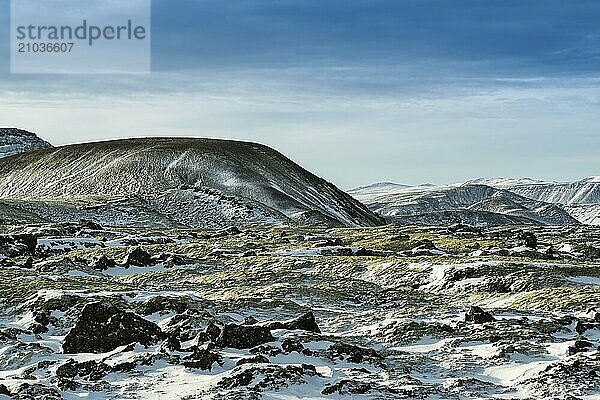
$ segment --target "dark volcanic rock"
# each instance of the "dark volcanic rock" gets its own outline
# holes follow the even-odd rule
[[[37,237],[30,234],[0,234],[0,254],[3,254],[9,257],[13,257],[25,255],[33,255],[37,246]]]
[[[184,359],[183,365],[189,368],[194,368],[209,371],[212,369],[212,364],[221,360],[220,356],[218,354],[205,349],[194,346],[192,350],[192,354],[188,355]]]
[[[126,267],[133,266],[139,266],[143,267],[152,265],[152,259],[149,253],[139,247],[135,247],[129,251],[125,259],[124,263]]]
[[[117,265],[115,261],[111,259],[104,255],[94,257],[89,264],[92,269],[99,271],[103,271],[116,266]]]
[[[593,343],[590,342],[586,340],[576,340],[573,346],[569,346],[569,347],[566,354],[571,355],[582,352],[586,352],[591,348],[593,347]]]
[[[229,347],[239,349],[247,349],[266,343],[274,341],[275,339],[271,334],[269,328],[263,326],[227,324],[223,328],[219,336],[216,341],[216,344],[221,347]]]
[[[465,322],[472,322],[476,324],[482,324],[488,322],[492,322],[496,320],[491,313],[485,311],[477,306],[471,306],[469,310],[465,315]]]
[[[345,359],[349,362],[356,363],[361,363],[366,360],[372,362],[376,362],[382,359],[382,357],[378,352],[373,349],[340,342],[338,342],[330,346],[326,351],[326,356],[332,360],[339,359]]]
[[[317,333],[321,333],[320,329],[316,322],[313,312],[310,311],[297,318],[287,321],[279,322],[281,321],[277,321],[269,322],[262,325],[270,329],[302,330]]]
[[[164,334],[156,324],[146,320],[131,312],[124,312],[113,306],[98,302],[88,304],[84,307],[76,324],[67,335],[63,344],[63,353],[101,353],[111,351],[120,346],[138,342],[145,346],[151,345],[164,338]]]
[[[520,233],[519,238],[523,241],[523,245],[524,245],[529,248],[533,249],[537,247],[537,237],[531,232],[524,232]]]
[[[11,394],[11,398],[17,400],[62,400],[62,397],[60,393],[57,389],[49,387],[39,384],[34,384],[24,383],[18,388],[17,392]]]
[[[61,380],[67,382],[77,377],[81,377],[89,381],[98,381],[111,372],[124,372],[129,371],[135,368],[135,363],[127,362],[111,366],[101,361],[92,360],[81,362],[77,362],[71,359],[56,369],[56,376]]]
[[[304,353],[307,350],[301,342],[297,340],[287,338],[287,339],[283,340],[282,344],[281,345],[282,350],[286,353],[296,352],[300,353]]]
[[[257,391],[268,389],[277,389],[281,387],[286,387],[292,384],[301,384],[306,383],[304,376],[317,376],[316,369],[313,365],[303,364],[299,366],[295,365],[289,365],[285,366],[269,364],[258,364],[248,368],[236,370],[230,375],[224,378],[218,383],[219,388],[230,389],[238,387],[251,387]]]
[[[221,333],[221,329],[213,323],[212,322],[207,325],[207,326],[204,332],[209,338],[210,340],[215,341],[218,339]]]

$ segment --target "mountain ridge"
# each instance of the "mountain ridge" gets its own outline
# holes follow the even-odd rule
[[[50,143],[38,137],[35,133],[17,128],[0,128],[0,159],[21,153],[53,147]]]
[[[215,226],[227,224],[323,224],[337,226],[377,225],[382,221],[363,205],[325,180],[309,172],[280,153],[262,144],[219,139],[179,138],[130,138],[63,146],[15,155],[0,161],[0,198],[11,200],[50,201],[83,201],[89,208],[98,197],[103,202],[120,198],[140,197],[149,209],[189,226]]]
[[[530,178],[514,179],[499,178],[491,179],[482,178],[444,186],[414,186],[403,188],[394,187],[389,190],[373,190],[366,186],[348,191],[350,194],[393,223],[421,223],[426,220],[428,224],[444,224],[453,221],[485,225],[492,225],[506,223],[506,218],[515,217],[515,223],[529,222],[533,224],[556,225],[583,223],[588,224],[597,224],[600,220],[598,202],[595,201],[596,181],[596,177],[591,177],[572,183],[554,183],[558,188],[552,187],[552,183],[535,180]],[[563,202],[557,201],[557,193],[562,193]],[[435,215],[440,218],[436,223]],[[577,203],[577,199],[586,201]],[[535,192],[536,187],[541,191]]]

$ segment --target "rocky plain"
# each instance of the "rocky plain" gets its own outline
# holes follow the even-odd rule
[[[77,223],[51,223],[28,225],[3,225],[0,243],[0,398],[27,399],[324,399],[600,399],[600,229],[596,226],[535,227],[525,226],[477,228],[463,224],[444,227],[388,226],[356,228],[281,227],[275,228],[230,227],[225,229],[105,227],[84,219]]]

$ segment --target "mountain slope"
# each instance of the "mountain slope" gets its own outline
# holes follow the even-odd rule
[[[317,224],[352,226],[380,224],[380,219],[357,201],[328,182],[312,174],[269,147],[253,143],[211,139],[167,138],[130,139],[72,145],[17,155],[0,160],[0,198],[44,203],[42,218],[65,219],[60,203],[76,204],[83,211],[97,210],[97,218],[118,225],[119,220],[112,221],[105,215],[113,207],[106,207],[107,202],[127,208],[133,202],[132,212],[139,213],[140,206],[148,211],[148,215],[156,213],[185,226],[213,227],[234,224],[246,225]],[[147,222],[152,225],[152,218]]]
[[[0,158],[7,157],[12,155],[30,151],[48,148],[52,148],[51,144],[41,139],[33,133],[19,129],[13,128],[0,128]]]
[[[500,189],[508,190],[525,197],[549,203],[568,205],[596,204],[600,204],[600,177],[590,177],[574,182],[551,182],[537,181],[529,179],[480,179],[468,182],[470,184],[485,184]]]
[[[410,223],[434,225],[459,222],[477,225],[497,225],[511,223],[519,224],[526,223],[550,225],[577,224],[578,222],[561,208],[551,204],[530,199],[513,193],[509,191],[497,189],[487,185],[466,183],[458,185],[442,186],[419,186],[404,188],[392,188],[388,191],[359,189],[349,191],[353,196],[384,217],[391,222],[403,224]]]

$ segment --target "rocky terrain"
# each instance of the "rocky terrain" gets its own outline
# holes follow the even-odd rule
[[[0,398],[27,399],[389,399],[419,398],[438,399],[600,399],[600,228],[589,226],[524,226],[477,228],[471,226],[330,228],[307,227],[199,229],[181,228],[110,228],[85,220],[76,223],[4,225],[0,237]]]
[[[600,177],[591,177],[575,182],[546,182],[527,179],[479,179],[457,184],[444,186],[426,185],[412,186],[389,183],[379,183],[362,187],[349,191],[354,197],[385,218],[388,222],[397,224],[442,225],[461,223],[482,226],[531,224],[536,225],[574,225],[579,224],[600,225]]]

